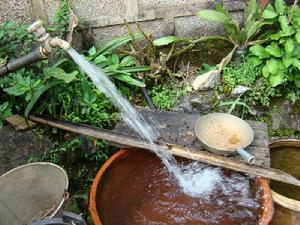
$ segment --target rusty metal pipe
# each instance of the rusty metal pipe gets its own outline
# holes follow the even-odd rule
[[[57,37],[51,37],[43,26],[43,24],[41,20],[39,20],[35,22],[28,28],[28,32],[31,33],[35,34],[38,38],[38,42],[41,42],[40,46],[33,51],[21,57],[14,60],[13,60],[4,66],[0,68],[0,76],[6,75],[7,73],[16,71],[33,63],[37,62],[46,58],[50,55],[54,48],[61,47],[64,51],[68,50],[72,46],[67,42]]]
[[[24,67],[28,66],[33,63],[37,62],[46,58],[47,58],[45,54],[44,55],[42,46],[40,46],[33,51],[23,56],[9,62],[4,66],[0,68],[0,76],[6,75],[8,73],[16,71]]]

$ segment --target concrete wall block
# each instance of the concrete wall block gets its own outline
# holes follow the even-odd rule
[[[199,37],[207,35],[224,34],[224,30],[223,30],[222,26],[216,23],[210,22],[204,20],[200,20],[198,17],[194,16],[189,16],[191,17],[181,17],[175,18],[175,35],[180,37],[199,38]],[[242,23],[243,19],[243,13],[241,12],[232,12],[232,17],[240,23]]]
[[[124,1],[117,0],[119,1],[105,0],[70,0],[70,4],[72,8],[77,16],[84,20],[87,19],[92,19],[103,16],[120,16],[125,15],[126,11],[126,8],[123,2]],[[50,22],[53,17],[59,5],[59,0],[44,0],[45,9]]]
[[[197,38],[207,35],[220,34],[224,33],[224,32],[221,25],[214,23],[198,19],[196,16],[192,16],[188,17],[183,17],[175,18],[175,35],[180,37]]]
[[[145,10],[150,10],[165,7],[181,6],[185,4],[203,3],[206,3],[210,1],[214,2],[211,0],[138,0],[138,7],[140,11]]]
[[[31,23],[34,19],[34,15],[32,9],[32,5],[30,0],[0,0],[0,11],[1,9],[0,16],[0,22],[11,21],[23,23]]]
[[[60,2],[59,0],[44,0],[44,7],[45,13],[50,23],[52,20],[52,19],[55,15],[55,13],[59,6]]]
[[[94,28],[93,31],[93,37],[95,42],[99,44],[103,44],[115,38],[126,36],[128,36],[127,29],[124,25],[118,25],[114,26],[111,26],[99,28]],[[160,37],[165,35],[164,32],[164,24],[162,20],[154,20],[156,21],[139,22],[140,25],[146,34],[152,33],[152,34],[154,38]],[[131,25],[131,26],[134,32],[134,33],[138,34],[138,30],[134,24]]]

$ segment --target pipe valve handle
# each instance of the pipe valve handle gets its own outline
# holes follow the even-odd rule
[[[29,33],[33,33],[35,31],[39,28],[43,27],[43,23],[42,20],[38,20],[36,21],[29,26],[27,30]]]

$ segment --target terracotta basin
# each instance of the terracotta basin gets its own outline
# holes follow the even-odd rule
[[[112,168],[126,160],[131,159],[131,154],[137,154],[130,150],[120,150],[111,157],[109,159],[101,168],[97,174],[93,182],[90,193],[90,209],[93,221],[95,225],[99,225],[126,224],[134,224],[130,222],[123,218],[117,223],[110,223],[106,222],[107,220],[102,216],[105,215],[110,214],[110,217],[122,217],[119,215],[124,213],[125,217],[130,214],[121,210],[118,211],[119,201],[115,202],[114,205],[110,205],[111,199],[114,199],[113,193],[122,192],[119,188],[117,189],[109,188],[105,187],[106,185],[113,176],[115,177],[114,181],[120,182],[121,185],[117,186],[122,188],[122,183],[124,180],[124,185],[129,180],[118,173],[111,172]],[[261,209],[259,217],[259,222],[248,224],[268,225],[273,215],[273,203],[271,195],[271,191],[267,180],[263,178],[257,178],[251,180],[251,188],[255,186],[259,192],[261,197],[259,203]],[[128,206],[124,207],[123,209],[134,207],[135,199],[139,192],[132,193],[131,188],[140,185],[131,183],[127,184],[129,191],[127,192],[123,190],[127,196],[126,203],[127,201]],[[151,211],[150,207],[144,206],[146,208],[145,212]],[[151,161],[144,162],[146,165],[151,163]],[[101,199],[104,194],[106,201]],[[199,224],[197,223],[183,223],[186,224]],[[226,225],[230,223],[222,223],[222,225]],[[120,204],[124,203],[121,198]],[[175,224],[184,224],[179,222]],[[136,224],[143,224],[141,223],[133,223]],[[170,223],[163,223],[166,224],[172,224]],[[146,205],[148,200],[146,200]],[[107,208],[104,210],[105,206]],[[195,209],[198,211],[198,208]],[[222,216],[222,212],[220,215]]]
[[[271,186],[274,190],[272,191],[273,199],[275,203],[275,209],[274,216],[270,224],[273,225],[289,225],[300,224],[300,200],[299,198],[300,188],[295,186],[282,183],[275,182],[271,181]],[[278,139],[280,140],[272,141],[269,146],[271,153],[271,166],[278,169],[282,170],[290,174],[299,179],[300,172],[299,167],[300,145],[300,139]]]

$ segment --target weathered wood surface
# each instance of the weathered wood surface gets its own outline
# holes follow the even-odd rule
[[[190,148],[194,150],[204,150],[197,138],[195,134],[194,127],[196,122],[201,115],[197,114],[189,114],[178,112],[164,112],[148,110],[143,109],[139,111],[144,115],[145,119],[151,123],[155,123],[155,125],[158,129],[160,133],[160,141],[177,145]],[[249,125],[253,128],[254,134],[254,141],[245,149],[247,150],[256,157],[255,165],[265,166],[270,167],[270,155],[267,129],[268,129],[266,124],[261,122],[253,121],[247,121]],[[117,125],[115,130],[124,134],[133,136],[138,137],[138,134],[137,134],[125,124],[122,122]],[[233,156],[227,156],[231,158],[238,160],[242,160],[238,154]]]

